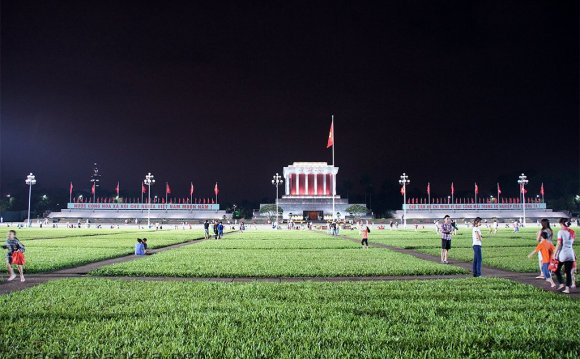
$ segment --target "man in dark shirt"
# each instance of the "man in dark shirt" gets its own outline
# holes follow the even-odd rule
[[[451,236],[453,229],[451,222],[450,216],[446,215],[444,218],[444,222],[441,227],[441,262],[447,264],[448,262],[448,252],[451,248]]]
[[[204,235],[205,239],[209,239],[209,227],[210,225],[209,220],[206,220],[204,223]]]

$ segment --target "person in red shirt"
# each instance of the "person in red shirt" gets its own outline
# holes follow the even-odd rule
[[[554,246],[548,239],[548,235],[545,231],[541,233],[542,240],[537,246],[535,250],[528,255],[528,258],[530,258],[537,253],[541,253],[542,261],[542,272],[546,281],[550,283],[550,284],[553,289],[556,285],[551,277],[551,274],[548,268],[550,261],[553,257],[555,250]]]

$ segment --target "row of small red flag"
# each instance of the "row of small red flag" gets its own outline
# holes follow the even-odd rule
[[[211,198],[193,198],[191,202],[189,198],[168,198],[167,202],[164,197],[160,198],[155,198],[151,200],[152,203],[171,204],[191,204],[189,203],[198,204],[215,204],[215,199]],[[108,197],[95,197],[95,203],[116,203],[116,199]],[[72,198],[73,203],[92,203],[92,198]],[[142,202],[137,198],[124,198],[123,203],[145,203],[147,202]]]
[[[171,188],[168,182],[166,182],[165,187],[165,191],[166,195],[172,193]],[[219,188],[217,183],[216,181],[214,188],[214,194],[217,196],[219,193]],[[91,187],[91,194],[95,195],[96,191],[96,187],[94,181]],[[147,193],[147,189],[144,183],[141,183],[141,193]],[[120,185],[118,181],[117,184],[115,188],[116,195],[119,196],[120,190]],[[195,189],[193,183],[190,183],[190,196],[193,195]],[[73,184],[74,183],[70,182],[69,189],[69,194],[72,195],[73,191]]]
[[[478,198],[476,203],[475,198],[471,197],[469,198],[454,198],[454,203],[457,204],[476,204],[474,203],[483,204],[488,203],[486,204],[498,203],[496,200],[492,202],[491,198]],[[426,198],[407,198],[407,204],[429,204],[429,200]],[[500,198],[499,203],[506,204],[518,203],[522,202],[520,198]],[[431,204],[450,204],[450,198],[431,198]],[[542,200],[539,198],[525,198],[526,203],[542,203]]]
[[[479,188],[477,183],[474,183],[474,191],[475,195],[479,194]],[[526,190],[524,185],[520,185],[520,193],[526,194],[527,192],[527,188]],[[499,197],[502,193],[501,188],[499,183],[497,183],[497,193]],[[451,191],[451,195],[455,194],[454,184],[452,181],[450,189]],[[542,182],[540,189],[540,195],[544,196],[544,186]],[[427,187],[427,194],[430,195],[431,191],[430,182],[428,182]],[[405,186],[402,186],[400,190],[401,195],[405,195]]]

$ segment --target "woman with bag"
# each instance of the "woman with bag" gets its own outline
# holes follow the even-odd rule
[[[572,269],[575,259],[575,255],[573,249],[573,243],[575,239],[575,232],[569,228],[569,224],[568,219],[563,218],[559,221],[561,228],[558,232],[557,237],[556,258],[559,262],[556,271],[556,275],[560,284],[558,290],[564,288],[563,293],[570,293],[570,288],[572,284]],[[561,271],[563,266],[566,274],[566,283],[564,286]]]
[[[23,272],[23,266],[25,262],[23,252],[24,254],[25,249],[24,245],[16,238],[16,233],[14,230],[10,230],[5,244],[1,246],[8,250],[6,257],[7,263],[7,268],[10,275],[7,280],[10,281],[14,280],[16,276],[13,269],[12,265],[17,265],[18,270],[20,277],[21,282],[24,282],[25,280]]]

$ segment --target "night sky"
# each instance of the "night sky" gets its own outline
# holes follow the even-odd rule
[[[327,3],[268,1],[257,7],[241,2],[184,3],[109,1],[3,1],[1,11],[1,194],[21,191],[27,172],[34,171],[41,186],[67,194],[70,180],[78,190],[88,190],[93,161],[100,164],[103,189],[112,192],[118,180],[123,191],[137,195],[144,175],[151,170],[158,182],[155,190],[162,193],[168,180],[177,196],[187,197],[190,180],[196,185],[196,196],[210,197],[215,180],[219,182],[223,201],[274,199],[271,176],[293,161],[331,161],[331,152],[325,148],[331,116],[334,112],[339,191],[346,185],[360,199],[370,182],[377,193],[380,188],[396,191],[399,174],[407,171],[417,194],[430,180],[433,192],[446,196],[452,180],[457,191],[471,191],[476,180],[482,192],[494,193],[499,178],[505,191],[517,191],[517,174],[525,170],[530,176],[531,193],[537,192],[541,182],[564,174],[577,181],[579,170],[579,1],[398,1],[377,5],[360,1]]]

